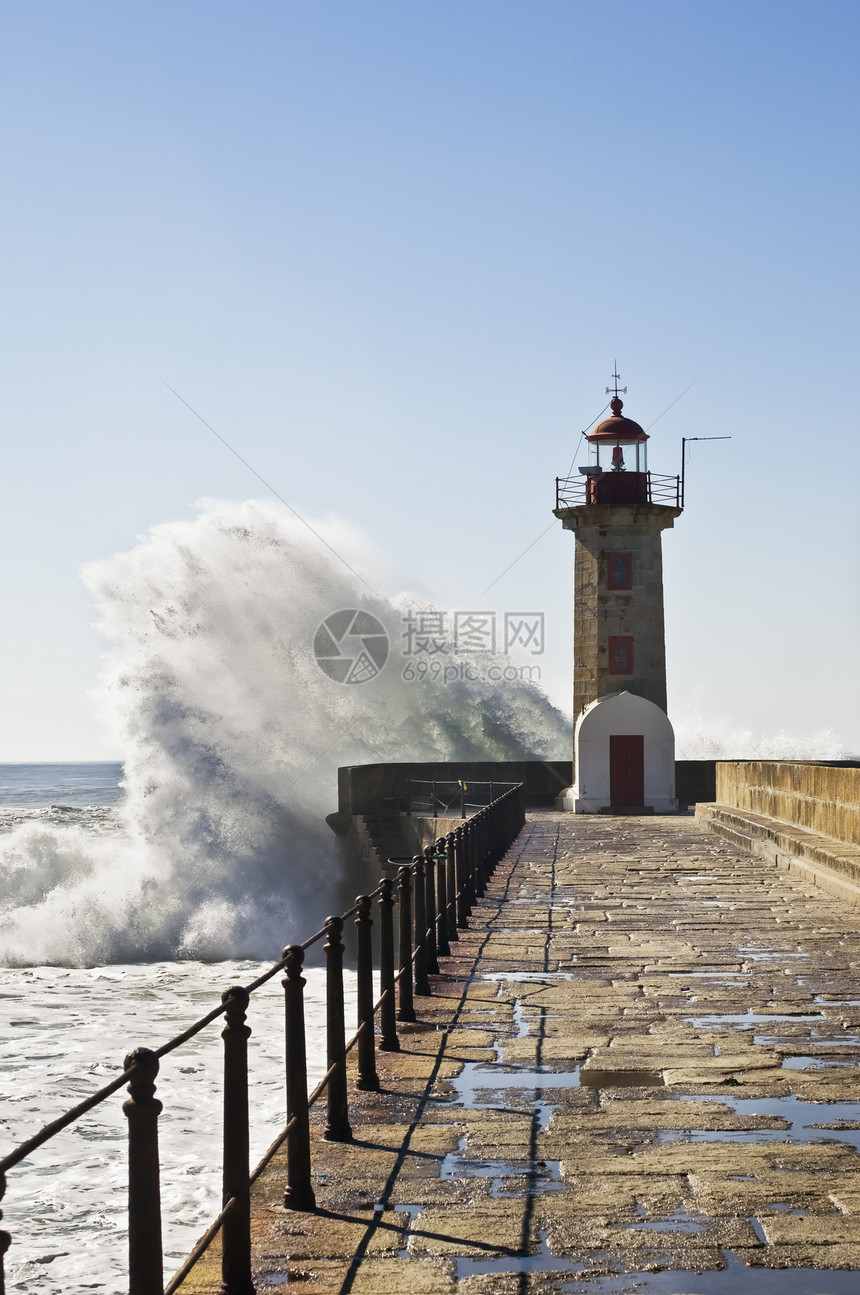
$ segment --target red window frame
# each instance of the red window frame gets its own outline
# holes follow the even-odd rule
[[[612,552],[606,554],[606,579],[607,587],[611,590],[627,590],[632,589],[632,552]],[[623,563],[624,569],[623,579],[619,581],[614,578],[614,567],[619,561]]]
[[[633,671],[633,636],[610,636],[608,640],[608,669],[610,674],[625,675],[631,675]],[[623,659],[624,664],[620,664]]]

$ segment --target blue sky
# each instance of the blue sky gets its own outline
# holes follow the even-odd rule
[[[0,484],[5,632],[0,643],[0,760],[97,758],[114,754],[90,702],[102,648],[80,566],[129,548],[153,525],[189,516],[197,498],[254,498],[263,488],[165,387],[169,382],[303,515],[344,518],[393,556],[393,584],[449,607],[467,606],[550,522],[555,477],[567,473],[581,430],[597,415],[617,356],[630,415],[647,426],[692,382],[693,386],[652,428],[651,467],[677,472],[681,436],[732,436],[732,441],[692,447],[687,510],[665,541],[670,713],[762,734],[834,729],[847,750],[860,751],[860,705],[852,666],[860,633],[857,416],[858,8],[850,3],[699,3],[471,0],[78,3],[0,3],[3,296],[0,399],[4,452]],[[543,608],[547,616],[546,686],[560,705],[570,702],[572,539],[557,526],[492,589],[497,608]]]

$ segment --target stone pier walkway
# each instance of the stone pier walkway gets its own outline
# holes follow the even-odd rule
[[[312,1134],[318,1214],[287,1213],[283,1208],[284,1164],[276,1159],[254,1188],[254,1262],[257,1291],[293,1286],[309,1295],[527,1295],[531,1292],[769,1292],[835,1295],[860,1287],[860,911],[731,848],[689,818],[586,818],[547,814],[531,819],[497,872],[429,998],[416,1000],[420,1021],[402,1036],[403,1052],[378,1055],[382,1093],[354,1095],[352,1144],[322,1142],[320,1110]],[[219,1287],[217,1244],[181,1289],[215,1293]]]

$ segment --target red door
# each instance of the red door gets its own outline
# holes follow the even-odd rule
[[[644,737],[640,735],[610,735],[610,796],[611,806],[639,806],[644,804]]]

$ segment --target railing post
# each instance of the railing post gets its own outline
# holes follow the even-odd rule
[[[398,950],[399,972],[399,1004],[396,1018],[402,1022],[414,1022],[416,1018],[413,995],[412,932],[412,914],[411,897],[412,887],[411,868],[402,866],[398,872],[399,914],[399,935]]]
[[[355,919],[357,942],[357,1022],[359,1030],[357,1047],[358,1055],[358,1070],[357,1089],[365,1091],[378,1091],[380,1086],[375,1063],[375,1048],[372,939],[371,900],[367,895],[357,896],[355,903],[358,910]]]
[[[5,1264],[4,1266],[5,1255],[11,1243],[11,1235],[4,1230],[0,1230],[0,1295],[5,1295]],[[0,1202],[2,1202],[5,1194],[6,1182],[5,1174],[0,1171]],[[0,1219],[2,1219],[2,1210],[0,1210]]]
[[[443,957],[451,956],[448,938],[448,914],[446,858],[445,847],[445,838],[439,837],[436,842],[437,912],[436,910],[435,928],[437,951],[438,956]]]
[[[224,1049],[222,1207],[232,1198],[236,1202],[222,1224],[222,1295],[254,1295],[251,1267],[247,1040],[252,1031],[245,1023],[249,994],[243,986],[233,986],[223,992],[221,998],[225,1006]]]
[[[455,833],[450,831],[445,838],[446,848],[446,863],[445,867],[446,875],[447,905],[446,919],[447,929],[447,936],[450,943],[459,940],[457,925],[457,887],[455,849]]]
[[[466,787],[464,782],[460,779],[460,797],[461,819],[466,820]]]
[[[471,911],[469,900],[468,873],[468,864],[466,853],[465,827],[459,826],[455,831],[456,903],[457,927],[461,929],[468,929],[468,917]]]
[[[426,933],[426,892],[423,855],[418,854],[413,857],[414,894],[413,905],[414,931],[414,954],[413,958],[415,993],[420,996],[428,996],[431,992],[427,974]]]
[[[464,852],[466,860],[467,895],[470,914],[477,901],[475,832],[475,822],[472,818],[463,825]]]
[[[432,815],[435,821],[437,817],[437,803],[436,782],[434,779],[431,784],[432,810]]]
[[[11,1236],[6,1230],[0,1230],[0,1295],[5,1295],[5,1255],[11,1243]],[[1,1202],[5,1194],[6,1182],[5,1174],[0,1171],[0,1200]],[[0,1210],[0,1219],[2,1219],[2,1210]]]
[[[151,1049],[141,1047],[134,1050],[124,1058],[123,1069],[137,1068],[128,1085],[129,1098],[122,1105],[128,1121],[128,1201],[129,1295],[161,1295],[163,1288],[163,1268],[157,1120],[163,1105],[155,1096],[155,1081],[159,1068],[159,1059]]]
[[[301,974],[305,951],[297,944],[284,949],[285,976],[281,982],[285,993],[286,1093],[286,1112],[287,1124],[292,1126],[287,1136],[287,1184],[283,1201],[286,1208],[303,1211],[314,1211],[316,1206],[311,1180],[310,1141],[308,1109],[305,1026],[304,1019],[303,992],[305,981]]]
[[[379,887],[380,955],[380,988],[381,992],[380,1013],[381,1034],[379,1048],[384,1051],[400,1051],[400,1045],[396,1029],[394,942],[393,913],[394,900],[392,895],[393,885],[392,878],[382,878]]]
[[[436,864],[435,849],[434,845],[428,845],[424,851],[425,887],[426,944],[427,970],[429,974],[438,974],[440,969],[438,964],[436,930],[436,898],[435,875]]]
[[[327,1118],[323,1136],[326,1140],[349,1141],[352,1134],[348,1116],[348,1104],[345,1041],[345,1019],[343,973],[344,946],[342,941],[343,919],[339,916],[329,916],[325,923],[327,934],[324,950],[326,957],[326,1005],[327,1067],[330,1073],[327,1085]]]
[[[487,808],[482,808],[475,816],[472,825],[474,848],[474,887],[476,899],[484,895],[485,889],[485,878],[484,873],[486,853],[487,829],[488,812]]]

